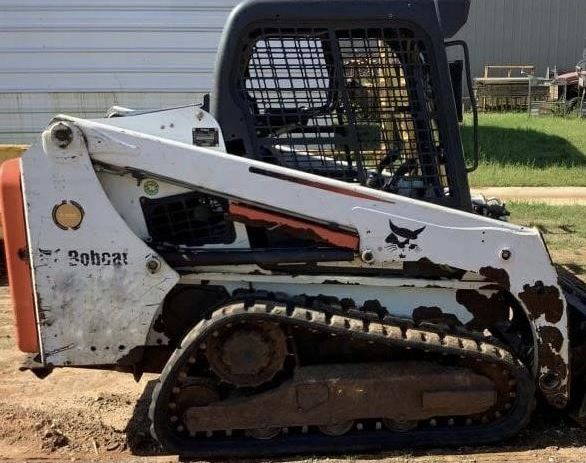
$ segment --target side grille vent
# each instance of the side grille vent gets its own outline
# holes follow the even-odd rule
[[[200,246],[211,244],[228,244],[233,243],[236,237],[233,222],[226,220],[225,215],[229,205],[226,200],[195,192],[157,199],[141,198],[141,203],[149,234],[153,241],[161,244],[166,243],[175,245]]]

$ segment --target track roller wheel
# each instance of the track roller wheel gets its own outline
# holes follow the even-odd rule
[[[384,419],[383,422],[386,428],[393,432],[402,433],[409,432],[417,428],[419,422],[408,420],[398,420]]]
[[[247,430],[246,433],[248,436],[259,440],[269,440],[274,438],[278,436],[281,432],[281,428],[277,427],[266,427],[262,428]]]
[[[341,436],[351,431],[354,425],[354,421],[348,421],[341,423],[332,425],[322,426],[319,427],[320,432],[326,435],[334,437]]]

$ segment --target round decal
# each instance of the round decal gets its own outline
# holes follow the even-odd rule
[[[150,196],[154,196],[158,194],[159,190],[159,186],[157,182],[154,180],[149,180],[145,181],[143,186],[144,190],[145,193]]]
[[[63,201],[62,203],[54,206],[52,214],[54,222],[59,228],[66,230],[74,229],[72,230],[79,229],[84,217],[84,210],[76,201]]]

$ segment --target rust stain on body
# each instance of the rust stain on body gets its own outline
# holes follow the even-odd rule
[[[547,339],[550,346],[557,352],[561,350],[563,346],[564,338],[560,330],[554,327],[550,326],[543,326],[537,330],[539,334],[542,339]]]
[[[531,316],[535,320],[544,315],[547,322],[553,324],[560,323],[564,312],[564,306],[559,289],[555,286],[545,286],[542,282],[538,281],[534,286],[524,285],[524,291],[518,295],[527,308]]]
[[[473,320],[469,322],[466,326],[471,329],[480,330],[489,329],[499,322],[507,319],[509,312],[509,305],[504,298],[501,293],[494,293],[489,296],[483,294],[476,290],[461,289],[456,292],[456,298],[457,302],[466,308],[473,316]]]
[[[416,324],[424,322],[435,324],[446,325],[450,327],[461,326],[462,324],[456,315],[442,312],[444,311],[439,307],[433,307],[421,306],[413,310],[412,317]]]
[[[539,280],[533,285],[525,285],[519,297],[525,305],[533,322],[544,316],[546,321],[550,326],[541,326],[537,328],[537,347],[540,366],[545,366],[548,371],[540,376],[540,387],[549,403],[558,408],[562,408],[567,404],[568,386],[566,381],[569,375],[569,366],[561,354],[565,337],[563,332],[557,326],[551,326],[557,324],[562,320],[564,313],[564,303],[559,288],[555,286],[546,286]]]
[[[510,279],[507,271],[503,269],[499,269],[491,267],[484,267],[479,270],[479,274],[491,281],[501,284],[505,289],[510,289]]]

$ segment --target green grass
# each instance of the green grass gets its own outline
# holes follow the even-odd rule
[[[481,148],[479,169],[470,176],[472,187],[493,186],[497,187],[516,186],[586,186],[586,121],[575,118],[547,117],[529,117],[525,114],[507,113],[503,114],[480,114],[480,140]],[[471,117],[467,115],[463,131],[464,147],[469,159],[473,150],[473,135]]]
[[[586,206],[569,205],[565,206],[557,206],[534,203],[508,203],[507,206],[511,212],[511,222],[540,229],[547,243],[554,262],[568,266],[577,274],[586,275]]]

